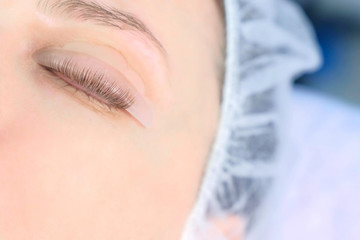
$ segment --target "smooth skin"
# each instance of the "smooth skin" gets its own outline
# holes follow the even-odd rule
[[[167,51],[167,62],[158,67],[168,69],[168,77],[161,81],[153,76],[144,77],[145,92],[154,109],[154,125],[147,130],[123,111],[110,115],[93,109],[94,104],[83,94],[51,84],[52,79],[48,79],[39,73],[38,68],[31,55],[46,45],[60,45],[77,40],[109,46],[125,53],[125,57],[136,63],[140,53],[128,51],[127,39],[120,39],[113,29],[67,20],[60,19],[40,13],[36,6],[38,0],[0,0],[0,240],[48,240],[79,239],[96,240],[100,239],[159,240],[179,239],[186,220],[194,204],[208,154],[218,126],[220,105],[219,62],[221,65],[225,36],[221,12],[215,1],[203,0],[96,0],[134,14],[145,22]],[[132,66],[139,73],[145,68],[139,63]],[[151,55],[144,63],[151,64]]]

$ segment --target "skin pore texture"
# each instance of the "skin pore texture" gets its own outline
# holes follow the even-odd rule
[[[220,106],[219,65],[223,60],[224,30],[221,12],[215,1],[203,0],[97,0],[97,2],[133,14],[146,24],[163,48],[148,38],[135,31],[116,29],[89,21],[80,21],[73,18],[45,10],[45,5],[38,5],[38,0],[0,0],[0,223],[0,240],[77,239],[103,239],[160,240],[179,239],[186,220],[195,202],[203,171],[218,124]],[[151,127],[147,128],[125,110],[109,110],[80,90],[65,85],[64,81],[46,72],[34,59],[34,55],[45,48],[55,48],[83,54],[92,59],[96,58],[125,76],[126,80],[114,78],[113,81],[126,81],[150,104],[153,117]]]

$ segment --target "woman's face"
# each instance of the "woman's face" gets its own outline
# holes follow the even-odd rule
[[[215,1],[203,0],[100,0],[95,1],[79,0],[0,0],[0,239],[135,239],[179,239],[187,217],[194,203],[210,147],[218,125],[219,105],[218,62],[221,62],[221,50],[224,35],[220,12]]]

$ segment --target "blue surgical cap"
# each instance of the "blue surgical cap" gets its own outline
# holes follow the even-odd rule
[[[246,221],[246,235],[250,238],[252,234],[261,224],[260,217],[264,212],[263,203],[277,178],[276,173],[286,157],[289,146],[286,140],[287,128],[287,106],[291,85],[294,79],[304,72],[316,70],[320,65],[321,61],[318,47],[314,39],[314,33],[309,23],[301,10],[295,3],[285,0],[225,0],[227,43],[226,74],[224,83],[221,115],[221,119],[216,138],[213,145],[197,200],[188,219],[182,236],[182,240],[229,240],[210,219],[231,216],[238,216]],[[234,227],[234,236],[242,226]]]

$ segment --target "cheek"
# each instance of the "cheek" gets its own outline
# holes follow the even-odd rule
[[[149,206],[144,202],[149,199],[150,191],[155,188],[157,179],[145,155],[136,149],[136,144],[131,139],[128,126],[121,127],[121,124],[110,123],[74,102],[54,93],[51,98],[44,97],[48,94],[37,90],[37,97],[33,97],[32,88],[13,84],[11,89],[18,89],[7,105],[7,114],[4,115],[0,141],[0,232],[7,234],[30,234],[41,238],[42,234],[57,234],[66,238],[60,231],[65,228],[69,235],[77,233],[67,226],[77,226],[78,231],[89,231],[94,227],[108,229],[107,221],[115,220],[123,227],[128,226],[115,217],[121,216],[129,221],[136,221],[134,214],[138,216],[138,211],[135,206]]]
[[[7,104],[1,105],[6,109],[1,126],[0,147],[0,233],[9,239],[25,239],[31,236],[46,239],[67,239],[71,238],[84,239],[112,239],[115,235],[119,239],[143,239],[164,233],[163,226],[179,231],[190,209],[194,195],[193,184],[198,175],[200,165],[190,168],[188,163],[193,161],[173,152],[168,138],[162,140],[154,135],[142,136],[140,128],[133,121],[125,120],[126,115],[119,115],[119,119],[111,120],[93,112],[63,93],[61,89],[47,88],[33,84],[31,78],[21,81],[18,77],[6,82],[8,87],[13,90],[6,93]],[[190,152],[179,149],[177,153]],[[189,177],[183,180],[185,174]]]

